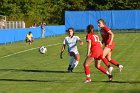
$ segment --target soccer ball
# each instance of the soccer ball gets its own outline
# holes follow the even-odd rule
[[[39,49],[39,52],[43,54],[45,54],[47,52],[47,48],[45,46],[41,46]]]

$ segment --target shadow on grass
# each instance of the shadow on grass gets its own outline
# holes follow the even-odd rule
[[[76,81],[64,80],[39,80],[25,79],[27,80],[19,79],[0,79],[0,81],[4,81],[13,82],[48,82],[61,83],[72,83]],[[95,82],[96,83],[108,83],[112,84],[116,83],[123,84],[121,83],[132,84],[140,84],[140,81],[110,81],[112,82],[108,81],[92,81],[91,84]],[[81,81],[77,82],[80,83],[84,83]]]
[[[43,82],[41,83],[46,82],[50,83],[48,82],[55,83],[73,83],[75,81],[70,81],[66,80],[68,81],[64,80],[39,80],[27,79],[23,80],[25,79],[0,79],[0,82],[27,82],[31,83],[36,82]]]
[[[10,71],[23,72],[40,72],[38,73],[42,72],[53,73],[68,73],[70,72],[64,71],[60,71],[56,70],[58,71],[54,70],[33,70],[21,69],[0,69],[0,71]],[[83,72],[71,72],[74,73],[85,73]]]
[[[118,84],[116,83],[122,84],[120,83],[132,84],[140,84],[140,81],[91,81],[94,82],[99,82],[110,83],[114,84],[112,83],[116,84],[114,83]]]

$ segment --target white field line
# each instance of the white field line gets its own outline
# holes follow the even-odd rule
[[[34,50],[40,47],[35,47],[37,48],[33,48],[21,51],[10,54],[5,56],[1,57],[0,58],[4,58],[12,56],[18,54],[23,53],[29,51]],[[63,43],[57,43],[55,44],[48,45],[45,47],[55,46]],[[82,37],[84,38],[80,38],[83,39],[87,37]]]
[[[34,50],[40,47],[35,47],[37,48],[33,48],[21,51],[10,54],[5,56],[1,57],[0,58],[4,58],[12,56],[18,54],[29,51]],[[62,44],[63,43],[58,43],[54,44],[48,45],[46,47],[54,46]]]

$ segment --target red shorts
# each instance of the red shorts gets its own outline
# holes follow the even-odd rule
[[[107,43],[105,46],[106,47],[111,49],[111,52],[114,48],[114,43],[111,43],[113,44],[109,46]]]
[[[100,50],[96,50],[92,51],[91,52],[90,58],[91,57],[98,60],[102,59],[103,54],[103,50],[101,48]]]

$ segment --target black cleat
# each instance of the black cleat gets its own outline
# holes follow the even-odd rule
[[[108,75],[109,81],[112,81],[113,80],[113,76],[112,75]]]

